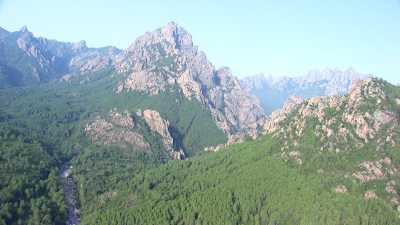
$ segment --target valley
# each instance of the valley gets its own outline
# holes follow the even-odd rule
[[[71,173],[73,168],[68,161],[66,164],[65,162],[61,168],[61,170],[60,177],[63,188],[67,211],[68,212],[67,221],[67,225],[75,225],[79,224],[80,221],[79,216],[79,210],[78,205],[77,194],[76,192],[77,188],[75,182],[72,177]]]
[[[270,81],[267,77],[237,78],[228,67],[216,68],[193,42],[191,34],[173,21],[160,28],[144,34],[123,50],[112,47],[88,48],[84,42],[68,43],[37,37],[26,28],[14,32],[0,31],[0,163],[2,170],[0,181],[0,225],[43,225],[80,224],[84,225],[187,224],[292,224],[305,225],[372,224],[379,225],[400,224],[400,87],[379,78],[349,70],[344,71],[330,70],[308,74],[305,78],[284,78]]]

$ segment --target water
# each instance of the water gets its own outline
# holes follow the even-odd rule
[[[79,209],[78,208],[76,197],[76,185],[71,175],[72,166],[67,162],[63,166],[60,174],[63,187],[64,191],[64,196],[67,208],[68,214],[68,216],[67,225],[78,225],[80,221]]]

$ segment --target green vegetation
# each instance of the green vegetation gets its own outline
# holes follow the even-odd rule
[[[27,225],[65,224],[66,212],[62,188],[59,179],[59,169],[62,164],[71,160],[73,175],[78,185],[82,224],[116,225],[143,224],[286,224],[291,225],[336,224],[400,224],[399,214],[389,202],[391,197],[385,190],[385,182],[391,180],[400,183],[399,176],[392,175],[384,180],[361,184],[350,175],[360,169],[360,163],[367,160],[374,161],[389,157],[393,165],[400,165],[400,155],[398,145],[377,150],[378,144],[372,141],[361,148],[356,147],[356,142],[337,142],[336,147],[349,150],[337,152],[334,148],[321,149],[322,145],[337,140],[332,137],[323,140],[315,135],[315,127],[321,125],[316,117],[310,117],[305,122],[303,135],[295,139],[265,136],[256,140],[230,146],[220,152],[212,153],[201,151],[204,147],[224,143],[227,137],[217,128],[208,110],[196,101],[184,98],[178,89],[172,88],[154,97],[135,92],[124,92],[116,95],[114,89],[122,77],[111,70],[105,70],[98,73],[74,78],[68,82],[55,82],[38,87],[6,89],[0,90],[0,213],[0,225]],[[151,151],[145,152],[118,145],[104,145],[92,143],[84,134],[84,126],[95,117],[107,115],[114,108],[129,112],[137,123],[137,130],[151,146]],[[172,135],[178,142],[174,144],[183,149],[190,159],[183,161],[170,161],[159,136],[150,130],[143,120],[134,113],[145,109],[152,109],[160,112],[161,116],[170,122]],[[388,98],[381,104],[396,113],[400,111],[396,100],[400,93],[396,86],[384,85]],[[301,153],[302,164],[283,160],[281,148],[287,141],[291,147],[288,151]],[[343,108],[326,108],[326,120],[335,119],[339,121],[343,113]],[[292,112],[281,125],[287,128],[296,120],[296,112]],[[374,190],[378,199],[365,200],[363,196],[367,190]],[[371,103],[360,106],[373,115],[375,105]],[[341,185],[346,187],[346,193],[336,193],[335,188]],[[334,123],[330,126],[337,132],[339,124]],[[169,64],[171,59],[165,59],[162,63]],[[354,133],[354,127],[348,126],[349,131]],[[398,135],[399,130],[395,130],[393,134]]]
[[[22,224],[34,225],[39,224],[43,225],[60,224],[64,224],[66,216],[63,192],[58,179],[58,170],[56,166],[59,162],[54,152],[49,152],[49,147],[40,143],[35,136],[30,136],[12,128],[1,125],[0,134],[0,171],[0,225]]]
[[[397,214],[383,200],[375,200],[367,201],[362,198],[362,187],[344,178],[341,180],[350,184],[348,193],[335,193],[334,188],[337,180],[314,173],[304,174],[283,162],[280,158],[274,156],[278,145],[271,137],[264,137],[257,140],[234,145],[225,150],[215,153],[210,153],[185,161],[174,161],[160,167],[132,175],[130,181],[106,200],[96,201],[96,208],[84,218],[83,224],[219,224],[302,224],[306,225],[319,224],[396,224],[400,222]]]
[[[159,138],[147,130],[141,131],[153,149],[148,153],[141,153],[115,146],[101,146],[90,143],[83,130],[87,122],[95,116],[109,113],[112,108],[127,110],[134,115],[138,110],[151,109],[159,111],[163,118],[169,120],[175,136],[181,140],[180,146],[188,156],[195,155],[205,147],[226,142],[226,136],[214,123],[209,112],[197,102],[187,100],[176,90],[170,90],[157,96],[149,96],[138,93],[122,93],[116,96],[114,88],[121,77],[110,70],[105,70],[98,73],[76,78],[69,82],[56,82],[37,87],[5,89],[0,90],[0,123],[1,131],[0,166],[6,168],[0,178],[0,224],[63,224],[65,220],[65,208],[58,178],[58,170],[62,164],[74,156],[73,165],[78,184],[80,197],[83,210],[94,199],[101,199],[120,182],[126,181],[126,178],[137,172],[166,162],[168,157],[163,150]]]

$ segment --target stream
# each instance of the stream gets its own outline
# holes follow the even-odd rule
[[[68,161],[67,163],[66,163],[62,166],[60,175],[62,184],[63,185],[64,195],[68,213],[68,219],[66,224],[69,225],[75,225],[79,224],[80,220],[79,211],[76,198],[76,183],[75,183],[71,174],[72,167]]]

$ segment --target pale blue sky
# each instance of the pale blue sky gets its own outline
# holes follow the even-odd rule
[[[140,0],[114,0],[110,1],[96,0],[0,0],[0,26],[12,31],[17,30],[24,25],[37,35],[64,41],[73,41],[86,40],[89,46],[114,45],[121,48],[126,47],[144,32],[153,30],[171,21],[175,21],[192,33],[195,44],[205,51],[209,58],[217,67],[225,65],[231,67],[234,74],[243,76],[262,72],[277,75],[295,75],[302,74],[311,69],[322,69],[328,67],[348,68],[352,67],[359,71],[377,75],[393,82],[400,82],[400,0],[272,0],[248,0],[244,1],[222,0]]]

